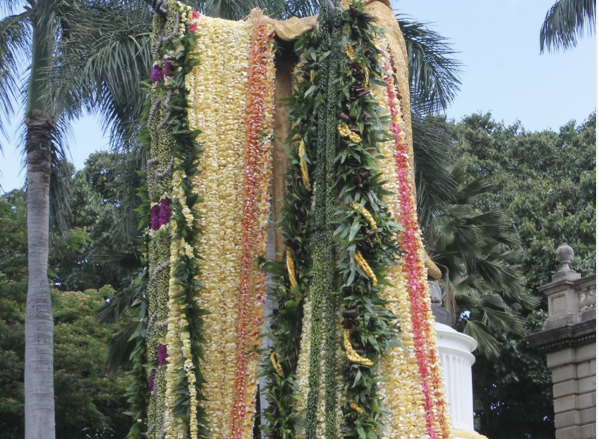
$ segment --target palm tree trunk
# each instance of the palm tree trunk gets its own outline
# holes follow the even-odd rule
[[[27,220],[28,242],[28,268],[29,272],[25,328],[25,439],[54,439],[55,435],[53,372],[53,317],[48,272],[49,228],[49,208],[51,131],[53,127],[51,120],[38,117],[27,119]]]
[[[28,241],[28,288],[26,309],[25,334],[25,439],[55,439],[55,419],[53,373],[53,316],[48,273],[49,233],[49,199],[51,168],[52,131],[56,120],[45,111],[42,99],[47,69],[51,64],[52,42],[46,33],[49,23],[44,23],[40,9],[49,5],[45,0],[40,0],[34,5],[32,61],[25,122],[27,126],[26,144],[27,162],[27,219]]]

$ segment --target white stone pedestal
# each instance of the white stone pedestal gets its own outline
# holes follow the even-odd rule
[[[474,429],[473,410],[472,377],[471,368],[475,361],[475,357],[471,353],[477,348],[477,342],[471,337],[458,332],[446,325],[437,323],[436,329],[438,348],[444,375],[445,392],[451,415],[456,438],[484,437],[477,434]]]

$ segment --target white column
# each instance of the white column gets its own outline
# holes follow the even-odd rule
[[[477,348],[477,342],[471,337],[458,332],[446,325],[437,323],[436,329],[438,348],[444,375],[444,379],[447,401],[449,406],[456,438],[464,436],[458,432],[465,433],[466,437],[474,437],[475,433],[473,418],[473,397],[471,368],[475,361],[475,357],[471,353]]]

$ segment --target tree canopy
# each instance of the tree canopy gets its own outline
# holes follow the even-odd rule
[[[106,363],[108,352],[107,344],[113,333],[119,330],[121,325],[96,323],[95,312],[114,291],[110,286],[95,290],[89,289],[77,292],[52,290],[55,324],[55,367],[56,427],[57,437],[68,439],[90,437],[106,439],[124,437],[129,426],[128,416],[124,414],[127,408],[124,393],[128,380],[125,375],[106,372]],[[25,194],[21,191],[14,191],[0,197],[0,271],[0,428],[3,438],[16,439],[24,436],[24,335],[25,302],[27,290],[25,212]]]
[[[537,287],[550,282],[552,274],[560,268],[555,256],[556,248],[565,241],[577,252],[571,267],[584,275],[595,273],[596,175],[596,116],[594,112],[582,123],[569,122],[558,131],[527,132],[519,122],[508,127],[494,120],[490,114],[474,114],[453,125],[454,145],[450,153],[464,163],[471,180],[482,177],[491,179],[497,188],[475,199],[472,207],[482,210],[498,209],[504,212],[521,244],[520,266],[524,275],[524,292],[538,296]],[[546,367],[544,355],[534,352],[523,337],[502,331],[496,334],[500,344],[499,360],[490,360],[478,354],[473,370],[475,395],[477,403],[476,414],[482,433],[493,438],[554,438],[554,433],[551,373]],[[541,331],[547,315],[545,298],[537,297],[544,301],[540,309],[524,312],[526,332]]]

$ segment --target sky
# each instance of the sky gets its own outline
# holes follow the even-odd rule
[[[395,11],[427,25],[446,38],[455,52],[454,57],[462,64],[461,89],[447,111],[447,116],[458,121],[469,114],[490,112],[496,120],[509,125],[519,121],[527,131],[557,130],[569,121],[583,122],[596,107],[596,36],[592,35],[582,38],[577,47],[566,52],[539,54],[539,33],[544,17],[555,0],[392,0]],[[86,159],[92,152],[108,149],[108,139],[93,116],[85,116],[74,124],[70,147],[70,158],[78,169],[82,168]],[[21,146],[18,135],[11,135],[8,139],[0,138],[4,150],[0,155],[0,192],[23,186],[25,172],[22,165]],[[18,133],[22,110],[14,117],[9,133]]]

